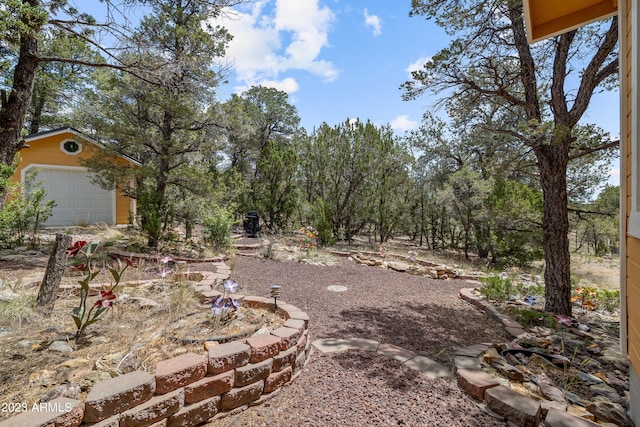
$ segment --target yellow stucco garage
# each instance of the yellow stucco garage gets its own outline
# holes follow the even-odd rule
[[[46,200],[54,200],[56,204],[49,219],[43,224],[46,226],[64,226],[101,223],[112,224],[127,224],[135,215],[135,203],[119,189],[132,184],[123,183],[113,190],[104,190],[90,181],[93,175],[82,163],[103,148],[100,144],[71,127],[63,127],[26,136],[24,140],[24,146],[20,151],[20,162],[11,180],[24,184],[27,174],[38,169],[37,181],[41,182],[47,194]],[[113,156],[113,162],[137,163],[132,159]]]

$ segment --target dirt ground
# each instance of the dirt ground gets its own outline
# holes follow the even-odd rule
[[[4,361],[0,366],[1,402],[33,402],[53,399],[60,393],[81,396],[97,381],[138,369],[153,372],[156,362],[190,351],[202,352],[202,343],[187,344],[166,333],[172,326],[198,311],[207,310],[188,284],[169,285],[159,274],[163,266],[155,262],[141,262],[137,270],[129,269],[117,294],[123,298],[96,323],[90,326],[83,341],[77,343],[73,338],[75,328],[70,313],[79,300],[74,290],[62,291],[53,311],[46,316],[35,315],[25,306],[33,302],[49,258],[46,253],[24,251],[0,256],[0,291],[6,290],[23,296],[24,307],[0,317],[0,355]],[[238,277],[247,285],[242,291],[254,295],[266,293],[264,281],[272,279],[300,285],[295,294],[300,301],[285,299],[307,311],[314,320],[314,338],[341,332],[371,336],[383,332],[385,341],[396,340],[395,344],[406,347],[444,363],[450,363],[457,346],[496,339],[497,324],[469,325],[465,318],[474,312],[455,298],[458,288],[469,285],[461,281],[430,281],[385,270],[358,266],[346,268],[344,261],[337,261],[329,254],[317,250],[312,257],[324,265],[299,268],[303,264],[290,260],[303,258],[298,251],[288,250],[283,262],[258,261],[254,258],[236,257],[231,260],[232,277]],[[572,271],[582,285],[618,289],[619,262],[577,256],[572,261]],[[123,246],[136,239],[125,230],[99,227],[47,231],[41,238],[42,242],[53,241],[56,232],[71,233],[74,241],[99,239],[102,243]],[[316,283],[344,285],[361,290],[366,299],[366,310],[359,306],[360,300],[334,300],[341,295],[322,292]],[[68,268],[62,284],[71,285],[81,278],[81,274]],[[390,253],[407,254],[406,243],[386,248]],[[460,404],[465,398],[447,387],[443,392]],[[455,258],[452,263],[471,270],[477,267]],[[453,260],[432,253],[431,260],[447,263]],[[331,361],[321,357],[311,371]],[[265,262],[269,262],[272,278],[265,277]],[[348,377],[343,377],[344,384],[359,389]],[[97,262],[112,262],[103,253]],[[207,264],[195,265],[191,269],[208,269]],[[107,275],[95,280],[108,285]],[[427,328],[413,331],[414,324],[421,324]],[[408,387],[416,378],[410,378],[401,387]],[[295,244],[295,239],[280,239],[284,243]],[[275,319],[265,319],[266,325],[275,325]],[[338,319],[349,319],[349,328]],[[387,326],[376,333],[381,321]],[[470,311],[460,318],[458,310]],[[429,387],[420,380],[419,389]],[[0,420],[12,414],[0,413]],[[308,299],[312,294],[317,296],[313,302]],[[62,350],[52,350],[52,346],[60,346]],[[365,363],[380,364],[376,359]],[[427,256],[426,252],[418,251],[421,257]],[[470,414],[474,410],[465,406]]]

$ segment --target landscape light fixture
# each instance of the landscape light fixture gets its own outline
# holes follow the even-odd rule
[[[277,300],[280,296],[281,286],[279,285],[271,285],[270,288],[271,293],[271,297],[273,297],[274,301],[274,313],[278,312],[277,311]]]

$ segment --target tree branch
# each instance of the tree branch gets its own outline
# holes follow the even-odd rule
[[[568,160],[569,162],[576,159],[586,156],[595,152],[618,147],[620,146],[620,140],[615,140],[617,141],[612,141],[608,143],[593,147],[589,148],[590,149],[581,150],[576,153],[569,155]]]
[[[588,107],[591,98],[596,87],[607,77],[618,72],[618,59],[611,61],[606,67],[602,68],[602,66],[611,53],[616,49],[618,38],[618,21],[617,17],[613,17],[611,21],[611,25],[604,37],[597,51],[583,72],[575,101],[569,113],[569,122],[564,124],[572,128],[580,119]]]

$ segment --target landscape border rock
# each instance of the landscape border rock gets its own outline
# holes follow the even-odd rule
[[[567,409],[567,405],[554,405],[558,402],[540,400],[538,401],[501,385],[483,370],[480,359],[494,345],[490,343],[482,343],[460,349],[456,352],[455,365],[458,384],[465,392],[478,401],[485,402],[489,413],[494,413],[507,419],[509,425],[526,426],[538,426],[542,420],[545,426],[550,427],[583,426],[599,425],[583,417],[572,415]],[[525,329],[508,315],[500,312],[488,302],[480,297],[473,288],[464,288],[459,291],[459,297],[495,319],[501,323],[508,338],[513,339],[526,333]],[[618,404],[603,404],[599,401],[599,405],[592,404],[593,408],[588,405],[584,415],[598,418],[603,422],[613,422],[621,426],[628,426],[632,425],[622,406]],[[608,409],[600,412],[596,411],[595,407]]]
[[[259,405],[274,395],[284,386],[295,380],[306,363],[311,351],[311,341],[309,337],[309,316],[298,308],[284,302],[278,302],[277,313],[286,320],[285,328],[281,328],[270,335],[212,346],[202,355],[187,353],[158,363],[155,375],[136,371],[95,384],[84,402],[63,398],[48,402],[46,408],[34,407],[28,411],[2,421],[0,427],[63,425],[69,427],[96,425],[147,425],[158,422],[163,425],[196,426],[234,413],[239,409]],[[250,296],[243,298],[244,303],[253,308],[274,310],[274,302],[269,298]],[[202,292],[214,288],[216,272],[201,271],[203,279],[196,284],[196,290]]]

